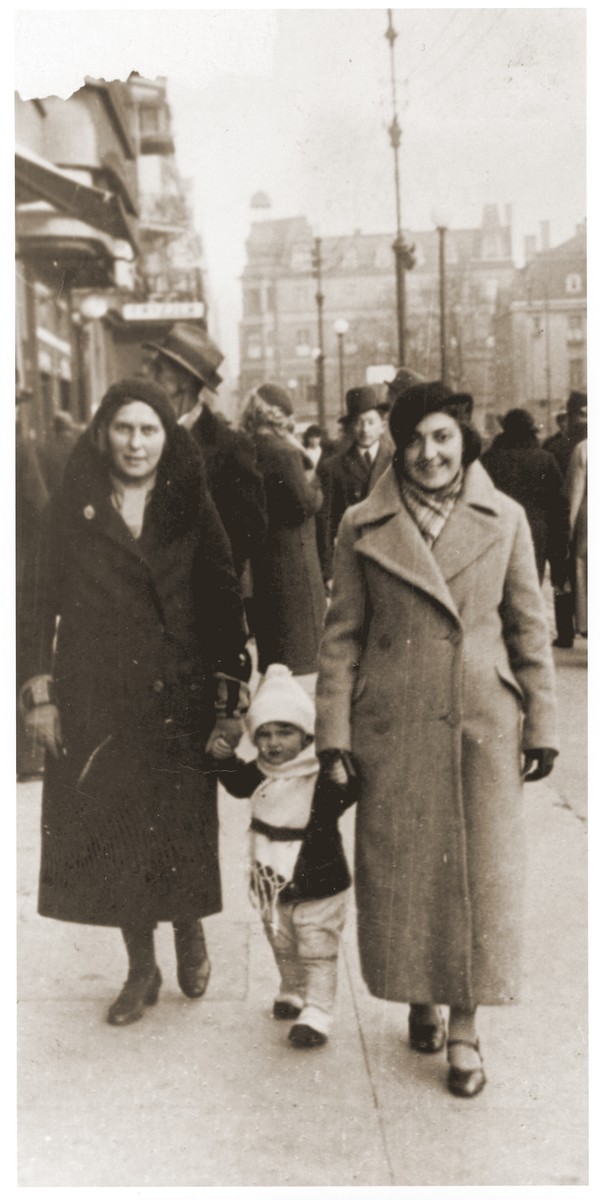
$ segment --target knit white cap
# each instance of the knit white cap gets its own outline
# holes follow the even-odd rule
[[[250,737],[254,738],[256,730],[268,722],[278,722],[292,724],[310,736],[314,736],[315,716],[315,706],[304,688],[294,678],[288,667],[282,664],[274,663],[267,668],[263,681],[259,686],[251,702],[246,718],[246,723]]]

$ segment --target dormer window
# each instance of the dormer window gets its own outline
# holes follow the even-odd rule
[[[567,275],[565,283],[565,289],[568,294],[580,293],[582,290],[582,276],[578,273],[572,272]]]

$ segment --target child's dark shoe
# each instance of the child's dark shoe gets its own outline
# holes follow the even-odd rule
[[[311,1026],[300,1023],[292,1025],[288,1035],[288,1039],[296,1048],[311,1048],[324,1045],[327,1041],[327,1036]]]
[[[277,1020],[293,1020],[300,1015],[301,1008],[287,1001],[281,1000],[275,1000],[272,1012],[273,1017]]]

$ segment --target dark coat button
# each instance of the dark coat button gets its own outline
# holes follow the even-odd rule
[[[391,635],[387,634],[383,634],[379,639],[379,647],[383,650],[389,650],[392,645],[392,639]]]

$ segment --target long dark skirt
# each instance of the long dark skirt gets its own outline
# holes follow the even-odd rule
[[[82,777],[83,763],[47,758],[42,807],[42,850],[39,892],[39,913],[53,918],[86,924],[122,926],[204,917],[221,910],[221,892],[218,856],[218,825],[215,775],[182,764],[174,747],[139,751],[108,743]]]

